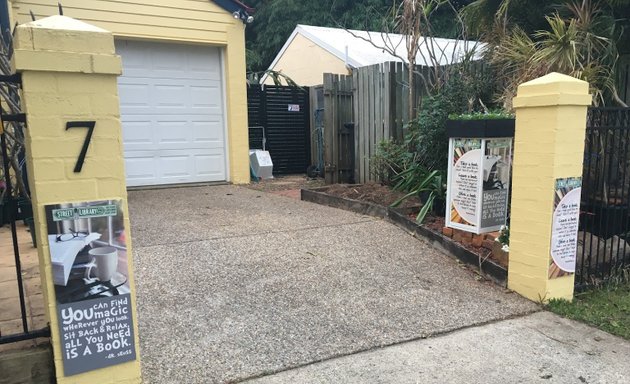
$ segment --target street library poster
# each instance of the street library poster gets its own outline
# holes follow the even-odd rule
[[[136,359],[129,278],[129,272],[122,200],[110,200],[50,205],[45,207],[53,278],[56,296],[57,312],[65,375],[69,376],[129,361]]]
[[[575,273],[579,222],[579,218],[581,194],[581,178],[577,177],[567,178],[556,179],[555,183],[554,200],[554,209],[552,225],[551,244],[551,257],[549,271],[549,278],[553,279]]]

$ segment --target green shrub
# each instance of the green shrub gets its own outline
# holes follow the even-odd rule
[[[392,140],[384,140],[380,142],[375,155],[370,160],[372,173],[382,184],[389,185],[391,184],[394,177],[414,163],[414,154],[408,151],[407,145],[397,143]]]
[[[423,99],[418,118],[410,122],[406,128],[406,133],[402,142],[384,141],[379,144],[376,155],[371,158],[372,171],[382,183],[393,185],[393,189],[407,193],[405,197],[394,203],[394,207],[410,196],[420,196],[424,204],[417,218],[420,223],[435,204],[444,204],[446,189],[445,184],[448,154],[448,139],[445,128],[446,122],[450,115],[470,114],[485,109],[485,105],[481,100],[490,100],[492,93],[492,82],[488,73],[476,72],[472,74],[463,66],[452,68],[446,81],[437,93]]]
[[[471,74],[460,68],[454,68],[440,92],[424,99],[418,118],[410,122],[405,140],[409,146],[409,150],[417,154],[417,160],[429,169],[445,170],[447,166],[448,150],[448,139],[445,128],[446,122],[450,115],[460,115],[466,113],[470,114],[484,109],[486,104],[481,100],[491,100],[492,90],[492,81],[487,78],[488,74],[477,73]]]

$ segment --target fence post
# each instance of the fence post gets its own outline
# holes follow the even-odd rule
[[[562,74],[553,73],[520,85],[513,104],[516,111],[516,124],[512,195],[508,287],[531,300],[545,302],[553,298],[563,298],[571,300],[573,296],[576,253],[581,178],[583,163],[587,108],[592,103],[588,83]]]
[[[31,188],[42,285],[51,332],[51,339],[58,383],[137,383],[141,382],[137,325],[128,218],[115,212],[128,212],[117,82],[117,77],[121,72],[121,59],[115,53],[113,36],[110,32],[64,16],[53,16],[18,26],[15,32],[12,67],[22,76],[23,106],[27,119],[26,148],[29,182]],[[71,239],[81,241],[75,253],[68,247],[63,248],[61,265],[51,261],[52,248],[60,249],[63,240],[49,231],[59,232],[65,217],[80,223],[86,217],[113,219],[114,214],[126,229],[123,249],[127,256],[127,280],[112,292],[129,283],[129,292],[106,298],[94,297],[87,301],[78,301],[72,296],[62,304],[57,289],[66,288],[61,271],[74,269],[73,262],[82,245],[95,233],[88,227],[85,241],[77,231]],[[111,267],[122,252],[112,246],[97,248],[104,252],[96,263],[99,283],[113,285]],[[75,208],[67,203],[111,200],[118,202],[96,208]],[[99,346],[86,339],[85,333],[103,337]],[[95,322],[88,328],[83,327],[88,317]],[[126,345],[124,350],[113,347],[112,336],[118,346]],[[109,355],[98,349],[108,344]],[[106,329],[113,325],[121,332]],[[49,211],[51,205],[60,208],[55,211]],[[111,246],[111,222],[108,226]],[[69,266],[64,263],[73,254]],[[72,235],[65,228],[62,233]],[[106,315],[102,308],[110,308]],[[106,327],[104,320],[111,320]]]

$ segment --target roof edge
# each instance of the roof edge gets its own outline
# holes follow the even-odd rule
[[[212,0],[212,2],[222,8],[231,13],[238,12],[244,12],[248,16],[254,13],[254,8],[248,6],[237,0]]]

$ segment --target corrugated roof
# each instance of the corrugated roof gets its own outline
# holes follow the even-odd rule
[[[407,49],[404,35],[398,34],[352,30],[304,25],[298,24],[296,28],[269,68],[273,68],[293,39],[298,33],[302,35],[346,62],[350,66],[356,68],[391,61],[402,61],[407,62]],[[484,44],[478,42],[439,38],[423,38],[420,42],[420,48],[416,58],[417,65],[433,66],[433,62],[430,58],[430,53],[434,52],[438,63],[442,65],[461,61],[465,54],[477,48],[475,59],[480,58]],[[379,47],[387,47],[396,52],[396,56],[394,56]]]

